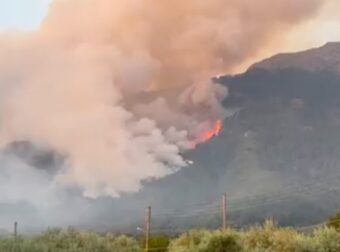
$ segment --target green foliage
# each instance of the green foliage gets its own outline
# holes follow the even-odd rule
[[[268,221],[263,225],[251,227],[245,230],[239,231],[228,230],[224,232],[218,231],[191,231],[183,235],[172,241],[169,247],[169,252],[255,252],[336,252],[340,252],[340,233],[333,228],[324,227],[317,230],[312,235],[305,235],[289,228],[278,228],[272,221]]]
[[[238,234],[230,230],[231,231],[226,231],[222,232],[220,231],[216,231],[205,236],[202,241],[198,249],[198,251],[203,252],[212,252],[210,251],[219,252],[238,252],[242,250],[242,248],[240,244],[239,243],[239,239]]]
[[[340,252],[340,233],[333,227],[326,226],[316,229],[313,233],[307,234],[300,233],[294,229],[277,227],[272,221],[267,221],[265,224],[252,227],[239,231],[230,229],[223,231],[193,230],[189,231],[170,241],[169,237],[165,235],[155,235],[151,236],[149,242],[150,252],[260,252]],[[136,240],[123,235],[117,236],[110,234],[102,236],[92,232],[79,231],[70,228],[65,230],[57,229],[50,229],[40,235],[33,237],[3,237],[0,241],[0,252],[139,252],[143,251],[145,241],[141,240],[139,244]]]
[[[246,231],[242,232],[242,243],[245,251],[266,251],[295,252],[310,252],[314,251],[311,245],[310,241],[308,241],[308,237],[303,235],[292,229],[286,228],[280,228],[276,227],[272,221],[268,221],[262,226],[257,226],[253,227]]]
[[[340,232],[337,232],[334,228],[330,228],[326,227],[327,228],[321,228],[316,230],[313,234],[313,240],[315,244],[316,250],[314,251],[321,252],[339,252],[340,250]]]
[[[152,252],[166,252],[168,247],[170,243],[170,238],[166,235],[152,235],[149,239],[149,247]],[[142,239],[140,243],[140,247],[143,248],[145,247],[145,239]]]
[[[92,232],[79,232],[71,228],[67,230],[51,229],[36,237],[23,239],[24,238],[5,238],[0,241],[0,252],[113,252],[111,251],[120,252],[139,252],[140,250],[138,243],[134,240],[125,236],[116,236],[110,235],[104,236],[100,236]]]
[[[327,225],[329,227],[331,227],[337,230],[338,231],[340,231],[340,212],[339,212],[333,216],[329,218]]]
[[[201,230],[195,230],[186,233],[182,235],[177,239],[172,242],[169,247],[169,252],[238,252],[242,250],[242,248],[238,241],[239,241],[238,234],[234,231],[230,230],[224,231],[212,231],[212,232]]]
[[[200,245],[203,241],[205,237],[209,235],[209,231],[203,230],[193,230],[183,234],[178,238],[174,240],[170,243],[169,250],[169,252],[197,252],[197,250]]]

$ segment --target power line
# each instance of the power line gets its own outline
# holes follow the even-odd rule
[[[273,204],[277,204],[293,198],[305,196],[309,194],[315,195],[329,191],[340,191],[340,187],[330,186],[329,185],[339,181],[340,175],[337,176],[327,177],[317,181],[312,181],[302,184],[289,187],[288,190],[282,191],[282,190],[260,195],[256,195],[252,197],[241,197],[228,200],[228,207],[231,213],[233,213],[251,208]],[[213,216],[217,218],[221,210],[221,206],[219,201],[215,200],[216,201],[211,201],[181,205],[180,208],[166,208],[156,212],[156,214],[152,216],[157,220],[169,221],[177,219],[187,218],[189,219],[209,216]],[[169,231],[174,232],[186,231],[189,229],[161,228],[151,230],[152,233]],[[303,230],[324,225],[327,223],[323,223],[300,228],[298,229]]]
[[[298,197],[299,196],[304,196],[307,194],[312,194],[310,193],[319,194],[331,190],[327,188],[321,190],[315,191],[307,190],[307,188],[303,189],[301,189],[294,192],[290,192],[289,194],[284,194],[275,198],[271,198],[263,199],[262,201],[258,201],[253,204],[247,204],[246,206],[240,207],[231,207],[231,211],[235,212],[236,211],[244,210],[256,207],[268,205],[281,203],[281,202],[292,199],[292,196]],[[333,191],[336,190],[336,191],[340,191],[340,187],[336,189],[331,189]]]
[[[248,196],[236,198],[230,198],[229,202],[232,203],[238,203],[239,201],[244,202],[248,200],[248,201],[255,200],[263,200],[263,197],[268,196],[268,198],[270,197],[277,196],[274,194],[280,195],[289,193],[300,190],[301,188],[305,188],[309,186],[315,186],[316,183],[324,182],[323,183],[331,181],[332,182],[333,180],[336,181],[340,179],[340,175],[336,175],[338,176],[333,176],[324,178],[324,179],[307,183],[305,183],[300,185],[296,185],[293,187],[288,185],[285,187],[289,187],[288,190],[282,191],[282,187],[281,189],[274,192],[271,192],[266,194],[256,195],[252,197],[246,197]]]
[[[313,193],[316,194],[331,190],[334,191],[334,190],[339,191],[340,187],[336,188],[322,188],[324,189],[309,188],[309,186],[315,184],[309,183],[304,184],[296,187],[291,188],[285,192],[283,192],[279,195],[274,195],[265,198],[257,196],[251,198],[247,197],[228,200],[231,211],[235,212],[236,211],[243,210],[265,205],[269,205],[275,203],[279,203],[292,198],[293,197],[302,196]],[[205,207],[198,210],[194,209],[187,210],[183,209],[179,209],[170,211],[163,211],[155,215],[155,217],[169,216],[176,217],[186,217],[195,216],[200,213],[207,211],[215,210],[213,213],[217,214],[219,205],[216,203],[212,205],[206,205]],[[330,179],[335,181],[339,176],[329,177],[321,182],[325,182]],[[233,207],[235,205],[245,205],[247,206]]]
[[[272,192],[266,194],[256,195],[252,197],[248,197],[230,198],[228,201],[230,205],[240,205],[245,204],[249,205],[245,208],[250,208],[256,206],[280,201],[280,199],[287,199],[288,196],[299,196],[298,193],[305,193],[306,190],[310,191],[316,189],[311,187],[317,187],[315,183],[335,182],[340,179],[340,175],[335,176],[324,178],[324,179],[290,187],[285,191],[280,190]],[[156,217],[168,215],[186,215],[192,213],[193,211],[197,212],[194,207],[202,206],[208,211],[210,207],[214,208],[219,206],[219,202],[217,200],[213,201],[204,202],[181,205],[181,208],[169,208],[163,209],[156,214]],[[328,188],[320,190],[319,191],[339,190],[339,188],[329,188],[329,185]],[[182,208],[183,207],[193,207],[188,210]],[[232,210],[240,210],[240,206],[237,208]],[[186,211],[190,211],[190,213],[185,213]],[[203,207],[199,209],[204,209]]]

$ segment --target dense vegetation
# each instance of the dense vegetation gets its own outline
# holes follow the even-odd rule
[[[164,252],[268,252],[340,252],[340,232],[332,227],[321,227],[307,234],[302,233],[290,228],[280,228],[276,226],[270,220],[263,225],[251,227],[247,229],[237,231],[232,229],[221,231],[195,230],[189,231],[171,239],[164,235],[151,236],[149,251]],[[0,252],[138,252],[143,251],[144,241],[136,238],[130,238],[126,236],[102,235],[90,232],[83,232],[72,229],[62,230],[55,229],[47,231],[40,235],[33,237],[15,237],[2,238],[0,241]]]
[[[340,232],[340,212],[337,213],[333,216],[329,218],[327,225],[327,226],[335,229]]]

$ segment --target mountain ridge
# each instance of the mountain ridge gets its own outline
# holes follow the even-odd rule
[[[340,84],[340,75],[333,69],[326,69],[324,58],[334,62],[333,50],[340,48],[340,43],[332,43],[322,47],[298,53],[300,58],[306,54],[315,59],[316,55],[322,55],[321,62],[310,68],[295,64],[291,57],[296,58],[296,53],[286,56],[278,55],[255,64],[242,74],[222,76],[214,80],[229,89],[229,95],[224,102],[225,109],[232,109],[237,112],[224,120],[222,129],[219,135],[200,145],[195,150],[185,153],[183,157],[194,162],[177,173],[156,181],[145,182],[143,190],[133,195],[125,194],[119,199],[104,199],[83,201],[82,226],[100,229],[113,227],[106,220],[111,219],[117,229],[129,226],[131,231],[135,231],[136,226],[140,225],[144,207],[152,205],[155,216],[154,226],[160,229],[198,227],[216,227],[220,224],[218,213],[208,217],[194,214],[201,208],[195,206],[202,202],[218,202],[221,195],[227,191],[228,201],[229,220],[237,226],[261,221],[272,217],[282,225],[302,226],[321,222],[340,208],[339,172],[340,168]],[[41,155],[36,156],[24,155],[27,161],[46,165],[40,159]],[[60,160],[49,153],[52,167],[54,162]],[[184,220],[175,213],[185,213],[188,217]],[[21,155],[21,148],[14,148],[14,154]],[[329,58],[324,51],[332,53]],[[314,68],[321,64],[323,68]]]
[[[273,56],[256,63],[250,66],[249,70],[256,69],[277,70],[281,69],[294,68],[310,71],[316,72],[317,71],[331,71],[340,74],[340,42],[329,42],[322,46],[298,52],[288,53],[281,53]]]

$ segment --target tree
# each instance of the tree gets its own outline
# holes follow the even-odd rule
[[[154,252],[163,252],[167,251],[168,247],[170,243],[170,237],[169,237],[166,235],[160,234],[156,234],[158,235],[154,235],[150,236],[149,241],[149,249]],[[140,244],[142,249],[145,245],[145,239],[141,239]]]
[[[329,218],[327,225],[329,227],[335,228],[336,230],[340,232],[340,212],[337,213],[333,216]]]

